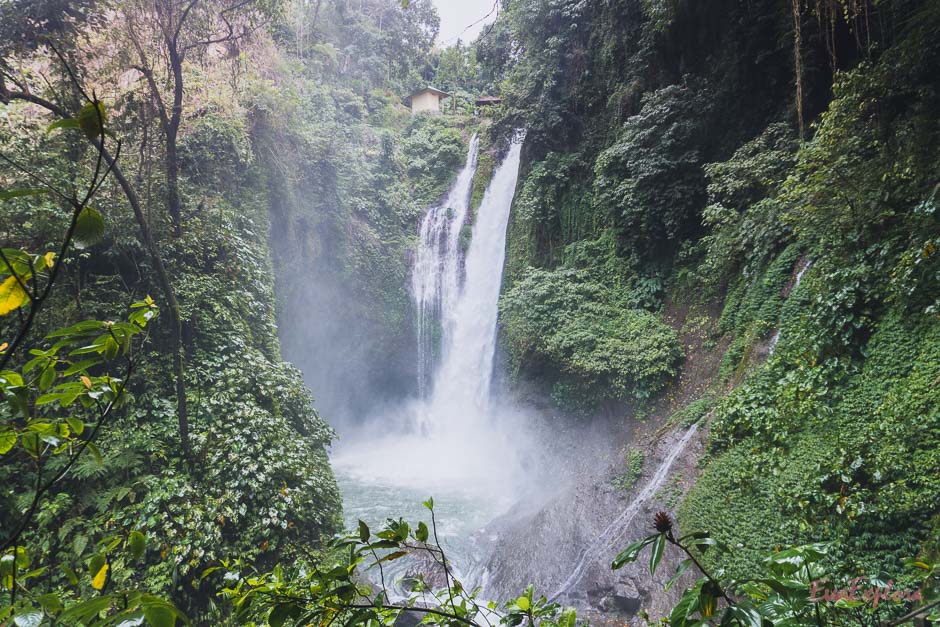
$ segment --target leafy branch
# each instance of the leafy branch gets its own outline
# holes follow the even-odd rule
[[[278,627],[290,620],[296,624],[353,625],[370,623],[391,625],[403,614],[418,614],[426,624],[465,625],[471,627],[491,625],[490,618],[499,617],[500,624],[513,626],[522,624],[573,627],[576,615],[573,609],[561,610],[558,604],[547,602],[546,598],[534,599],[531,585],[521,597],[504,604],[500,612],[494,603],[484,605],[476,599],[480,590],[468,591],[454,576],[438,534],[433,498],[423,502],[431,514],[431,525],[420,522],[413,526],[403,520],[389,519],[381,530],[374,534],[365,522],[360,521],[356,531],[335,537],[326,548],[326,555],[340,555],[344,558],[331,563],[315,563],[302,567],[295,576],[290,576],[279,566],[269,573],[244,576],[238,569],[245,565],[237,561],[209,568],[203,574],[203,579],[224,571],[223,581],[235,581],[235,585],[223,589],[221,594],[233,604],[236,618],[241,620],[262,619],[274,627]],[[431,559],[431,568],[444,572],[445,584],[440,590],[430,590],[423,573],[418,575],[408,596],[393,601],[386,583],[382,564],[415,555],[424,551]],[[381,587],[377,590],[364,582],[363,571],[374,567],[380,569]]]
[[[99,118],[100,142],[96,143],[98,167],[103,160],[108,169],[97,185],[90,185],[89,189],[97,193],[109,172],[115,177],[131,208],[138,226],[138,238],[152,261],[157,281],[169,312],[169,327],[176,385],[177,407],[181,449],[186,460],[191,458],[186,391],[183,340],[180,308],[173,285],[137,192],[119,165],[121,143],[119,141],[112,155],[106,142],[105,113],[103,105],[94,99],[76,117],[70,117],[67,108],[34,93],[28,83],[7,73],[0,73],[0,102],[5,103],[16,100],[32,103],[41,107],[60,119],[52,124],[49,128],[77,128],[84,131],[82,121],[93,130],[93,121],[86,111],[93,111]],[[51,46],[64,67],[76,92],[83,97],[87,97],[87,92],[71,67],[55,47]],[[34,194],[35,190],[26,189],[0,193],[0,198]],[[68,201],[72,199],[57,190],[53,192]],[[11,90],[2,79],[8,80],[16,89]],[[54,187],[43,182],[47,190],[52,191]],[[88,214],[92,219],[97,216],[97,211]],[[93,142],[97,138],[85,132]],[[92,234],[93,229],[86,229]],[[5,360],[0,367],[5,366]]]
[[[913,559],[908,565],[918,568],[924,582],[923,591],[897,598],[881,591],[887,584],[871,577],[869,583],[874,590],[866,597],[852,598],[860,578],[851,581],[848,588],[852,594],[842,595],[830,604],[826,596],[818,596],[822,591],[835,589],[821,564],[832,548],[827,544],[817,543],[777,551],[765,559],[766,572],[757,577],[740,581],[724,580],[701,564],[700,556],[712,547],[727,553],[731,549],[702,531],[675,538],[673,520],[664,511],[655,515],[654,526],[657,532],[630,545],[613,559],[612,568],[616,570],[636,561],[645,547],[650,547],[649,570],[653,576],[661,562],[666,545],[673,545],[686,556],[664,586],[666,590],[672,587],[688,569],[694,566],[703,576],[687,589],[668,617],[671,627],[689,627],[717,622],[721,626],[761,627],[768,625],[820,626],[830,624],[897,625],[917,616],[928,615],[930,610],[940,604],[940,599],[934,600],[933,595],[940,597],[940,566]],[[897,607],[912,596],[916,599],[924,598],[928,603],[891,622],[885,623],[880,617],[878,600],[891,601]],[[724,603],[725,611],[718,616],[719,600]],[[733,588],[741,597],[736,599],[729,592]]]
[[[2,193],[5,199],[49,193],[57,196],[67,202],[71,209],[71,218],[57,255],[48,254],[44,259],[49,268],[44,285],[39,286],[33,264],[28,263],[24,266],[15,265],[7,255],[12,251],[5,251],[0,255],[3,265],[0,270],[11,275],[3,285],[8,286],[15,283],[18,289],[7,287],[0,292],[0,312],[7,313],[30,302],[29,310],[0,359],[0,370],[7,366],[34,324],[36,316],[49,296],[69,250],[76,240],[82,243],[91,243],[101,236],[104,227],[102,215],[88,205],[112,170],[120,153],[121,141],[116,142],[116,157],[103,168],[105,147],[105,107],[94,95],[75,118],[66,118],[52,124],[50,130],[57,128],[78,128],[92,141],[96,150],[95,168],[84,194],[66,193],[56,188],[52,184],[32,173],[7,155],[0,154],[0,159],[19,170],[27,173],[41,184],[42,188],[13,189]],[[31,290],[27,283],[31,279],[33,283]]]

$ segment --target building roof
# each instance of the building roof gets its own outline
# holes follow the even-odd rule
[[[442,99],[445,98],[450,97],[450,94],[437,89],[430,86],[425,87],[417,90],[410,95],[405,101],[409,102],[415,97],[424,93],[431,93],[437,96]]]
[[[476,99],[476,105],[498,104],[502,102],[502,98],[494,96],[482,96]]]

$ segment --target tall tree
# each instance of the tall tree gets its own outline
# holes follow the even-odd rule
[[[26,101],[39,106],[59,118],[70,118],[73,112],[74,102],[81,102],[77,92],[83,91],[78,78],[69,68],[70,79],[59,90],[53,89],[47,78],[23,70],[22,65],[29,54],[43,47],[54,49],[64,65],[66,56],[74,55],[73,49],[64,46],[64,42],[72,41],[81,28],[105,20],[95,8],[94,0],[54,0],[50,2],[35,3],[19,0],[0,6],[0,102],[7,103],[14,100]],[[107,163],[133,211],[138,227],[138,238],[153,263],[157,280],[168,309],[171,350],[174,358],[181,449],[187,458],[191,453],[184,374],[182,328],[178,299],[161,255],[158,243],[137,191],[112,154],[102,146],[102,158]]]
[[[184,65],[188,59],[197,56],[237,57],[237,43],[265,24],[277,9],[276,0],[140,0],[126,4],[123,9],[127,34],[139,58],[135,68],[143,74],[149,87],[151,101],[159,119],[165,143],[164,165],[166,181],[166,202],[174,233],[178,238],[182,233],[182,202],[179,183],[180,169],[178,153],[178,139],[184,111],[185,80]]]
[[[181,237],[183,224],[183,204],[180,186],[179,133],[184,117],[185,65],[188,60],[213,56],[225,59],[237,58],[237,43],[264,25],[277,9],[276,0],[141,0],[124,4],[123,9],[126,32],[137,58],[136,68],[146,79],[150,106],[157,116],[164,143],[163,160],[166,190],[166,206],[174,236]],[[189,417],[185,377],[185,345],[179,307],[174,296],[169,302],[171,315],[171,339],[176,383],[177,409],[181,445],[187,458],[192,455],[189,440]],[[139,201],[135,196],[131,203],[138,212]]]

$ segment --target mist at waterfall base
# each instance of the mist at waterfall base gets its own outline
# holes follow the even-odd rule
[[[380,524],[386,517],[410,517],[412,522],[429,518],[420,502],[433,495],[442,541],[458,568],[468,573],[481,557],[474,536],[487,522],[505,512],[523,493],[536,468],[528,412],[505,398],[491,393],[497,326],[498,303],[505,252],[506,229],[518,174],[521,144],[513,143],[492,178],[474,220],[469,246],[464,253],[461,235],[468,218],[471,190],[477,163],[478,140],[473,137],[466,162],[444,202],[428,210],[421,226],[421,240],[413,269],[411,290],[417,316],[419,397],[382,410],[358,426],[340,433],[340,440],[333,448],[332,461],[344,494],[344,509],[349,525],[360,518],[371,524]]]

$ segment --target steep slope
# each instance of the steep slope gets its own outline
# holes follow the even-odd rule
[[[705,341],[726,350],[718,372],[701,374],[701,383],[715,380],[707,395],[688,410],[696,418],[708,412],[709,436],[700,477],[679,509],[682,530],[708,530],[738,550],[709,559],[738,577],[752,572],[773,547],[815,541],[834,541],[836,571],[873,573],[904,583],[910,575],[902,559],[936,549],[938,488],[938,324],[938,87],[936,31],[940,14],[934,3],[894,2],[872,6],[822,3],[793,11],[777,3],[579,3],[522,1],[510,4],[491,34],[478,43],[478,56],[503,83],[502,124],[529,127],[524,175],[511,226],[503,323],[509,364],[519,377],[543,386],[560,408],[580,414],[583,422],[599,412],[631,422],[637,414],[663,419],[643,356],[662,367],[670,345],[669,335],[633,334],[623,310],[659,314],[678,305],[709,332]],[[579,320],[580,327],[532,324],[541,320]],[[654,586],[644,600],[662,608]],[[566,296],[545,301],[542,290]]]

